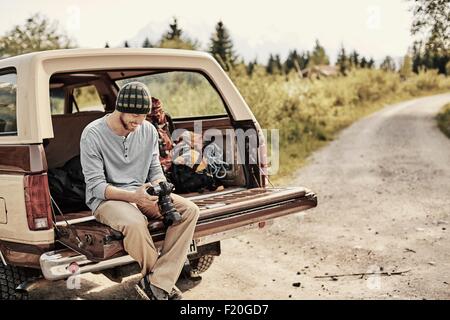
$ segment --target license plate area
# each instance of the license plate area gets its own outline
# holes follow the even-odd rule
[[[196,254],[197,252],[197,241],[194,239],[193,239],[189,247],[188,251],[188,255]]]

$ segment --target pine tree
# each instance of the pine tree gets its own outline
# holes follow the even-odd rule
[[[274,72],[274,58],[272,54],[270,54],[268,62],[266,68],[266,72],[269,74],[273,74]]]
[[[230,36],[228,31],[224,25],[222,21],[219,21],[215,28],[215,33],[212,35],[211,40],[209,51],[212,55],[226,71],[229,71],[235,63],[237,57],[233,49],[233,44]]]
[[[182,29],[178,25],[178,21],[174,16],[173,23],[169,24],[169,30],[164,34],[159,42],[158,47],[162,48],[185,49],[192,50],[196,50],[199,46],[198,42],[182,35],[183,33]]]
[[[148,37],[146,37],[142,45],[143,48],[152,48],[153,46],[150,41]]]
[[[128,42],[129,41],[125,40],[124,45],[125,48],[129,48],[130,47]]]
[[[367,68],[371,69],[374,68],[375,64],[375,62],[373,58],[370,58],[367,65]]]
[[[354,49],[350,56],[350,62],[353,68],[358,68],[360,66],[359,53],[355,50]]]
[[[275,63],[276,69],[278,74],[283,74],[284,72],[283,67],[281,61],[280,55],[278,53],[275,57]]]
[[[287,75],[290,71],[295,70],[297,73],[302,71],[300,65],[301,57],[297,52],[296,50],[291,50],[293,51],[290,51],[286,60],[284,63],[284,69]]]
[[[314,51],[312,51],[308,65],[309,67],[313,66],[322,65],[329,65],[329,59],[327,55],[326,54],[324,47],[321,46],[318,40],[317,39],[313,50]]]
[[[308,65],[311,58],[309,51],[303,53],[300,58],[299,61],[299,66],[301,70],[305,69]]]
[[[268,62],[266,68],[266,72],[269,74],[279,75],[284,73],[284,69],[279,55],[277,53],[276,55],[270,54]]]
[[[418,73],[420,68],[423,64],[422,53],[422,42],[420,41],[416,41],[413,43],[412,52],[412,61],[413,67],[412,65],[413,71],[413,72]]]
[[[340,73],[343,75],[347,75],[348,72],[350,68],[350,63],[349,58],[346,53],[344,46],[342,45],[339,53],[337,59],[336,64],[339,68]]]
[[[106,41],[105,48],[110,48],[108,41],[107,43]]]
[[[176,40],[181,38],[182,32],[182,31],[178,26],[177,18],[175,16],[173,19],[173,23],[168,25],[170,30],[169,30],[164,37],[168,40]]]
[[[360,64],[359,64],[361,68],[367,68],[368,66],[368,59],[367,61],[366,57],[363,56],[360,61]]]
[[[254,70],[258,63],[256,58],[254,61],[250,61],[246,68],[247,74],[247,75],[251,77],[253,74]]]

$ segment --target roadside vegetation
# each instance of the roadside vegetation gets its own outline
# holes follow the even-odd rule
[[[281,76],[266,75],[262,72],[256,72],[253,77],[249,77],[244,74],[232,74],[233,80],[249,105],[263,128],[278,128],[280,132],[280,169],[278,174],[271,179],[276,183],[280,183],[291,176],[292,172],[304,163],[305,159],[315,150],[333,139],[339,131],[364,116],[379,109],[388,104],[420,96],[443,92],[450,91],[450,78],[439,74],[435,71],[422,71],[403,80],[397,72],[371,69],[357,69],[352,71],[346,76],[339,76],[334,78],[316,79],[299,79],[295,74],[291,74],[287,77]],[[447,122],[450,117],[447,112]]]
[[[450,138],[450,103],[443,107],[442,111],[437,115],[437,119],[438,125],[442,132],[449,138]]]

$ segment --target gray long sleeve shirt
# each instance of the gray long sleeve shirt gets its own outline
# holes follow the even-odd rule
[[[102,201],[106,200],[105,195],[105,190],[108,184],[130,191],[134,190],[146,182],[150,182],[159,179],[165,179],[159,159],[158,133],[151,123],[145,120],[134,132],[129,133],[127,137],[117,135],[106,123],[107,114],[105,116],[88,124],[81,135],[80,146],[80,153],[81,163],[86,184],[86,203],[93,213]]]

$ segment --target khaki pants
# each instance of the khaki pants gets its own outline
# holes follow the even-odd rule
[[[109,226],[123,233],[124,237],[124,247],[130,256],[137,261],[142,269],[143,276],[149,274],[149,278],[152,284],[170,293],[182,270],[193,235],[199,215],[199,208],[191,201],[176,194],[171,193],[171,197],[176,209],[182,216],[182,221],[178,224],[167,229],[166,235],[160,257],[147,227],[148,222],[146,217],[143,212],[151,219],[157,218],[159,212],[155,202],[154,206],[146,208],[139,208],[135,205],[124,201],[109,200],[103,201],[94,213],[95,218],[100,222]]]

